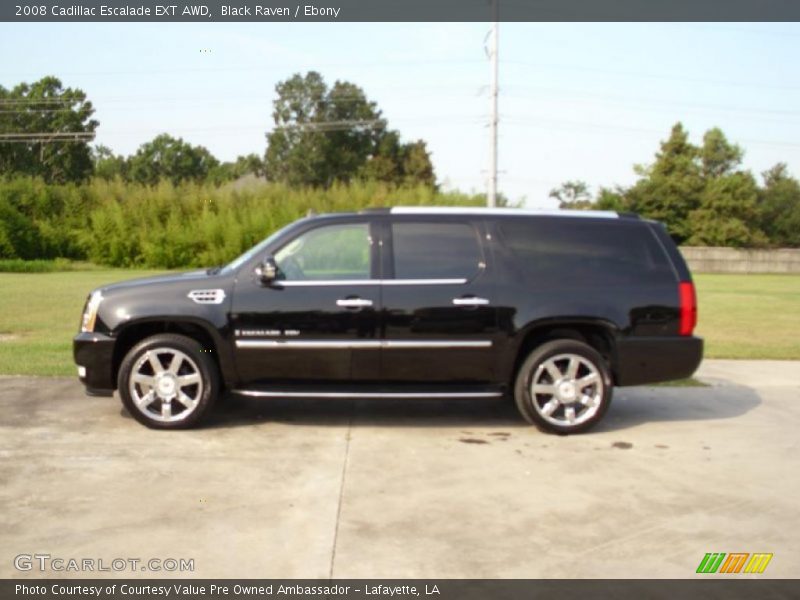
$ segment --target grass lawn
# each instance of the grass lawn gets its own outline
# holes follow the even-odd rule
[[[95,287],[117,281],[150,275],[159,271],[110,269],[85,271],[41,273],[0,273],[0,374],[49,375],[76,375],[76,368],[72,361],[72,338],[78,331],[82,308],[88,294]]]
[[[752,275],[703,274],[695,276],[699,308],[697,334],[705,338],[705,357],[710,358],[766,359],[800,359],[800,275]]]
[[[71,352],[71,340],[77,331],[82,307],[89,290],[107,283],[152,274],[160,271],[110,269],[45,273],[0,273],[0,374],[51,375],[75,375]],[[706,357],[714,358],[800,359],[800,275],[698,275],[696,279],[699,304],[699,320],[698,333],[706,338]]]

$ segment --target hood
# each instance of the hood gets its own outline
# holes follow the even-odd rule
[[[122,291],[130,288],[150,286],[159,284],[184,283],[190,284],[193,282],[214,279],[218,278],[218,273],[210,274],[205,269],[193,271],[176,273],[169,273],[162,275],[132,279],[99,287],[98,289],[102,292]]]

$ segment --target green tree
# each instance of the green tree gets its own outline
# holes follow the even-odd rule
[[[772,245],[782,247],[800,247],[800,182],[789,175],[786,164],[780,163],[762,173],[765,185],[759,190],[758,199],[758,222]]]
[[[564,209],[589,209],[593,207],[593,203],[589,187],[584,181],[576,180],[563,182],[560,187],[551,190],[548,196],[559,201],[559,208]]]
[[[415,185],[420,184],[435,188],[435,173],[429,152],[428,152],[426,143],[422,140],[408,143],[402,146],[402,171],[403,183],[407,185]]]
[[[727,246],[763,246],[768,241],[758,224],[758,185],[749,171],[739,170],[744,152],[740,147],[729,142],[721,130],[715,127],[704,134],[701,147],[689,143],[688,134],[679,122],[673,128],[669,139],[663,143],[654,163],[648,167],[635,167],[640,178],[633,187],[623,193],[623,205],[625,209],[664,222],[673,237],[680,243]]]
[[[403,150],[398,131],[388,131],[378,142],[374,155],[370,156],[361,168],[359,176],[365,179],[393,183],[401,182],[403,178]]]
[[[162,134],[142,145],[133,156],[128,159],[128,176],[130,180],[147,184],[153,184],[163,179],[168,179],[174,184],[187,180],[200,181],[205,180],[211,171],[219,165],[219,161],[203,146],[193,146],[179,138],[174,138],[167,134]]]
[[[209,172],[208,179],[212,182],[218,185],[230,181],[234,181],[248,175],[263,178],[265,175],[265,167],[263,159],[255,153],[239,156],[234,162],[224,162],[218,165]]]
[[[362,90],[353,84],[337,81],[332,88],[328,87],[320,74],[312,71],[303,76],[298,74],[276,85],[277,98],[274,103],[273,117],[274,128],[267,136],[266,170],[269,179],[293,185],[328,186],[335,181],[348,181],[376,150],[385,123],[375,103],[368,100]]]
[[[704,187],[701,194],[699,207],[688,215],[692,233],[686,243],[697,245],[747,247],[765,245],[767,240],[757,223],[758,209],[757,205],[758,191],[757,183],[750,172],[738,170],[743,156],[741,148],[729,142],[720,129],[712,128],[703,135],[703,145],[698,149],[700,166],[704,180]]]
[[[766,245],[767,240],[757,223],[757,203],[758,191],[756,181],[749,172],[736,172],[709,179],[702,194],[700,207],[690,213],[689,218],[693,232],[687,241],[688,245],[749,247]]]
[[[688,218],[691,212],[699,208],[702,194],[705,184],[699,163],[699,149],[688,142],[688,134],[681,124],[677,123],[672,129],[670,136],[662,145],[654,163],[649,167],[636,166],[635,169],[640,178],[633,187],[628,190],[625,196],[629,210],[665,223],[672,236],[680,243],[689,238],[694,230]]]
[[[379,141],[375,155],[369,157],[359,172],[359,176],[366,179],[380,181],[396,185],[423,185],[434,188],[436,184],[433,165],[426,144],[423,140],[402,144],[398,131],[387,131]]]
[[[267,175],[263,158],[253,152],[251,154],[239,156],[233,164],[232,170],[234,175],[236,178],[251,174],[261,178]]]
[[[32,84],[22,83],[9,90],[0,85],[0,134],[4,139],[0,145],[0,174],[22,174],[41,177],[48,182],[61,183],[83,181],[92,174],[93,166],[89,144],[99,123],[91,118],[95,110],[81,89],[64,88],[61,81],[54,77],[46,77]]]
[[[700,150],[700,157],[702,166],[703,177],[710,178],[718,177],[732,172],[740,165],[744,152],[739,146],[730,143],[719,128],[713,128],[704,133],[703,144]]]
[[[122,179],[127,179],[128,165],[126,158],[121,155],[115,155],[111,149],[106,146],[98,145],[93,148],[92,153],[92,158],[94,165],[94,175],[99,178],[109,180],[118,177]]]
[[[398,132],[387,130],[386,122],[375,102],[369,100],[361,88],[349,82],[337,81],[330,88],[319,73],[311,71],[304,76],[297,74],[276,86],[277,97],[274,103],[273,117],[274,129],[267,134],[266,171],[268,179],[296,186],[312,186],[327,187],[336,182],[346,182],[359,177],[398,184],[417,183],[433,186],[435,179],[432,162],[424,142],[420,140],[402,145]]]

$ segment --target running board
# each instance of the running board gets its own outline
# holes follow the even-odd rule
[[[389,399],[438,399],[461,398],[465,399],[480,398],[492,398],[504,396],[502,391],[459,392],[386,392],[376,391],[372,392],[340,391],[293,391],[271,390],[250,390],[238,389],[230,391],[235,394],[252,397],[285,398],[353,398],[357,399],[366,398]]]

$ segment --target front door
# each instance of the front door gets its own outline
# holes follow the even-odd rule
[[[493,304],[493,286],[487,264],[489,258],[484,250],[482,224],[468,220],[431,221],[399,217],[390,223],[385,233],[390,250],[384,266],[390,275],[383,282],[382,298],[384,309],[384,345],[381,362],[381,376],[385,382],[460,384],[479,384],[495,382],[495,359],[499,338],[496,310]]]
[[[267,286],[248,273],[242,271],[233,298],[232,321],[237,366],[242,385],[303,384],[356,380],[374,380],[378,375],[380,351],[379,331],[380,285],[373,271],[377,263],[370,222],[356,219],[318,225],[300,233],[273,252],[278,268],[278,280]]]

